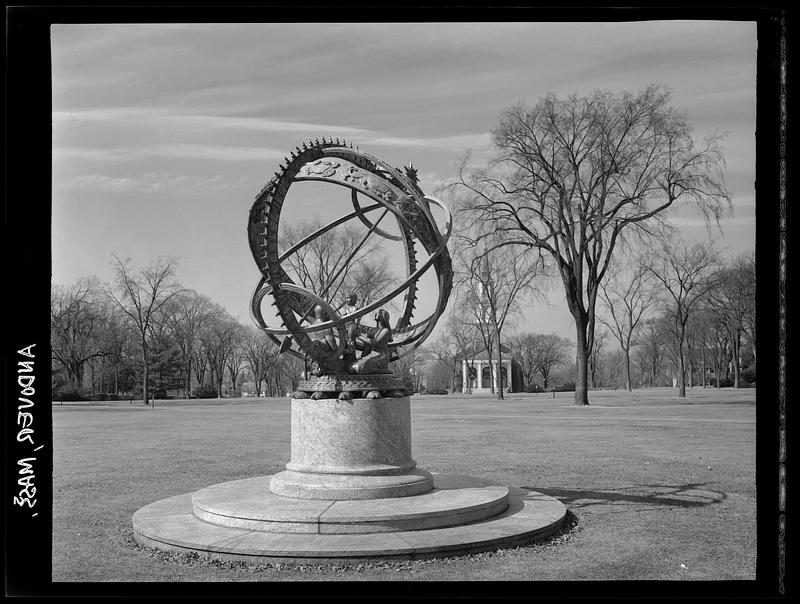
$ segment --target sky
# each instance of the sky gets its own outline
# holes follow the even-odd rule
[[[112,253],[142,267],[159,256],[177,256],[179,282],[210,297],[243,323],[249,323],[249,300],[260,275],[249,250],[246,232],[249,209],[262,186],[271,178],[282,158],[305,141],[326,136],[342,138],[396,166],[414,163],[426,194],[455,177],[459,161],[467,151],[478,164],[491,155],[490,133],[502,110],[522,101],[532,104],[545,95],[589,94],[597,89],[637,91],[654,82],[671,88],[674,107],[686,111],[697,138],[724,131],[725,174],[733,211],[710,231],[719,252],[731,256],[755,249],[755,191],[756,27],[754,22],[694,21],[654,21],[621,23],[469,23],[64,24],[52,26],[53,154],[52,193],[52,283],[68,285],[87,275],[112,280]],[[526,304],[516,329],[574,337],[574,325],[561,291],[554,287],[546,299]],[[286,220],[319,216],[323,222],[348,208],[335,193],[312,187],[296,192],[297,183],[287,199]],[[707,241],[710,233],[702,216],[688,209],[673,216],[685,239]],[[419,310],[432,306],[435,293],[425,285]]]

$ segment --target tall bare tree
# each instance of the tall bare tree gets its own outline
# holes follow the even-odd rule
[[[178,259],[170,257],[160,257],[138,271],[132,269],[130,259],[122,260],[113,254],[112,265],[114,269],[116,291],[108,292],[109,297],[127,316],[135,330],[140,348],[143,370],[142,382],[144,403],[148,405],[149,387],[149,339],[156,315],[161,308],[182,290],[174,277]]]
[[[632,270],[627,272],[617,269],[609,274],[609,278],[600,284],[600,294],[605,313],[598,314],[598,318],[608,329],[617,340],[624,356],[623,362],[627,389],[632,390],[630,351],[635,342],[634,335],[645,313],[651,309],[656,298],[656,293],[650,282],[650,273],[640,264],[634,266]]]
[[[670,320],[679,377],[679,397],[686,397],[686,328],[691,315],[698,309],[700,303],[716,284],[713,276],[717,261],[717,254],[710,245],[700,243],[689,244],[680,240],[663,241],[659,253],[648,261],[647,270],[663,288],[664,300],[664,311]]]
[[[491,137],[498,152],[487,168],[468,171],[464,162],[457,187],[461,188],[461,207],[475,224],[492,225],[491,235],[502,234],[493,247],[526,246],[550,255],[561,277],[569,309],[575,321],[577,377],[575,405],[588,405],[588,361],[594,341],[596,299],[610,262],[620,243],[632,234],[651,235],[664,223],[663,213],[680,202],[692,202],[709,217],[719,217],[730,201],[723,183],[720,137],[715,135],[699,143],[694,140],[686,116],[671,106],[670,90],[652,85],[637,94],[598,92],[586,97],[572,96],[564,100],[549,95],[532,107],[520,104],[505,111]]]

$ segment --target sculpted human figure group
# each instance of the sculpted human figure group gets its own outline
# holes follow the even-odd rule
[[[376,326],[367,329],[354,321],[346,323],[346,338],[341,357],[327,364],[315,363],[309,373],[314,376],[325,377],[334,374],[341,376],[367,376],[392,374],[389,365],[391,354],[389,345],[392,339],[392,330],[390,324],[390,316],[387,310],[381,308],[372,315]],[[309,332],[309,336],[312,342],[309,352],[326,354],[337,350],[339,344],[333,328],[325,328],[320,330]],[[309,320],[309,326],[314,326],[329,321],[331,318],[322,306],[316,305]],[[357,295],[351,294],[344,302],[345,316],[357,311]],[[326,398],[331,395],[322,390],[311,395],[313,399]],[[367,398],[376,398],[382,395],[376,390],[366,390],[365,394]],[[348,393],[341,393],[340,398],[348,398]]]
[[[380,308],[373,316],[375,327],[365,331],[355,321],[347,324],[346,331],[346,341],[341,362],[338,367],[338,373],[367,374],[389,373],[389,345],[392,335],[389,312]],[[337,350],[338,344],[333,328],[327,328],[309,333],[312,343],[312,352],[328,353]],[[318,304],[308,325],[313,326],[330,320],[328,313]],[[357,310],[357,296],[353,294],[347,298],[345,303],[348,314]],[[333,369],[319,364],[312,372],[316,375],[322,375]],[[356,359],[356,354],[360,352],[360,358]]]

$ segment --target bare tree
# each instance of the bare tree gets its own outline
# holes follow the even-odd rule
[[[205,325],[201,331],[199,338],[206,358],[206,362],[212,374],[212,379],[217,390],[217,396],[223,398],[223,390],[224,372],[232,357],[241,343],[243,326],[216,304],[211,319]]]
[[[455,391],[457,380],[461,373],[461,367],[458,343],[450,331],[444,331],[436,341],[427,346],[427,350],[430,357],[434,362],[436,369],[437,390],[440,386],[441,376],[446,370],[448,378],[448,387],[451,391]]]
[[[707,216],[719,217],[729,198],[722,182],[720,136],[714,136],[699,144],[693,138],[685,116],[670,106],[670,91],[652,85],[637,94],[598,92],[586,97],[573,96],[563,101],[550,94],[532,108],[521,104],[503,112],[499,126],[492,132],[497,155],[487,168],[467,174],[464,162],[457,186],[463,191],[462,210],[469,215],[473,224],[492,225],[490,235],[502,234],[491,249],[507,246],[526,246],[550,255],[561,277],[569,309],[575,320],[577,377],[575,405],[588,405],[588,360],[594,343],[595,309],[599,288],[618,245],[630,234],[651,235],[663,222],[664,211],[682,201],[695,203]]]
[[[557,367],[568,364],[568,359],[572,349],[572,343],[567,339],[554,334],[521,333],[510,339],[511,350],[516,354],[521,365],[524,376],[529,389],[534,385],[533,377],[537,372],[542,378],[542,385],[544,389],[548,388],[552,371]]]
[[[292,355],[280,355],[275,363],[270,366],[269,377],[270,388],[269,389],[271,393],[278,394],[295,391],[297,388],[302,375],[304,371],[304,361]]]
[[[106,298],[102,302],[104,320],[102,329],[101,346],[105,357],[111,365],[115,396],[119,394],[122,381],[122,371],[125,366],[130,365],[130,361],[135,355],[135,349],[131,346],[135,339],[130,324],[126,321],[127,317],[118,306]]]
[[[262,391],[262,383],[267,386],[270,371],[277,362],[278,349],[275,345],[267,336],[264,332],[254,326],[247,328],[243,341],[244,351],[245,357],[253,376],[255,384],[256,394],[259,395]]]
[[[247,358],[245,350],[245,344],[246,334],[244,326],[237,322],[232,327],[235,336],[233,348],[224,363],[231,380],[231,388],[234,393],[238,392],[237,384],[240,375],[242,374]]]
[[[756,360],[756,277],[755,254],[751,251],[735,258],[732,264],[732,269],[736,285],[740,293],[740,299],[743,309],[741,319],[742,329],[749,339],[752,350],[753,359]]]
[[[551,373],[557,367],[568,364],[568,356],[574,345],[567,339],[554,334],[547,334],[537,336],[537,344],[535,350],[536,366],[543,380],[543,386],[546,390],[548,386]]]
[[[708,313],[709,321],[709,332],[707,340],[711,356],[713,369],[715,376],[716,387],[720,388],[722,379],[730,353],[729,334],[724,319],[715,313]]]
[[[526,391],[532,391],[535,386],[535,382],[534,377],[537,370],[535,348],[535,334],[526,333],[524,334],[516,334],[508,339],[509,348],[518,360],[523,376]]]
[[[474,358],[478,350],[482,337],[478,327],[468,311],[464,309],[463,304],[457,303],[452,305],[445,324],[445,329],[441,337],[446,343],[431,348],[431,353],[445,359],[446,355],[453,354],[454,371],[458,371],[459,360],[465,363],[468,367],[467,376],[467,383],[462,385],[464,392],[471,392],[471,373],[474,369]],[[438,349],[442,348],[448,352],[439,354]],[[454,376],[454,389],[458,376]]]
[[[595,334],[594,344],[589,355],[588,364],[590,383],[593,388],[596,388],[601,381],[602,368],[603,349],[609,332],[602,330],[598,330]]]
[[[679,240],[663,242],[659,253],[647,264],[647,269],[663,287],[665,302],[665,312],[670,320],[679,377],[679,397],[686,397],[686,328],[690,317],[697,309],[700,302],[714,286],[713,272],[716,266],[717,255],[711,246],[698,243],[691,245]]]
[[[282,226],[281,240],[283,247],[282,252],[288,275],[297,283],[322,297],[336,308],[341,305],[349,294],[356,293],[360,301],[373,301],[387,291],[393,280],[385,255],[378,244],[378,237],[354,225],[350,225],[322,232],[319,236],[312,238],[289,254],[287,253],[323,227],[318,218]]]
[[[498,384],[497,395],[500,400],[504,398],[501,374],[502,360],[502,347],[501,336],[506,323],[520,312],[522,300],[537,292],[537,280],[544,272],[543,264],[537,257],[527,254],[478,252],[474,246],[475,240],[472,234],[463,231],[458,240],[460,244],[455,268],[456,276],[455,281],[462,300],[475,318],[475,324],[482,334],[491,366],[494,354],[497,358],[497,374],[492,382]]]
[[[623,370],[625,360],[625,356],[623,350],[613,350],[603,354],[600,364],[602,368],[601,388],[608,386],[616,389],[618,384],[618,379]]]
[[[208,360],[209,356],[206,351],[206,344],[202,337],[202,332],[201,330],[197,344],[194,347],[190,357],[191,361],[191,365],[197,380],[198,384],[202,386],[206,384],[206,374],[209,373],[210,366]]]
[[[391,367],[394,374],[402,379],[414,392],[418,391],[421,385],[423,377],[423,370],[426,363],[430,358],[425,350],[421,348],[417,348],[399,359],[392,362]]]
[[[607,327],[618,342],[624,356],[623,362],[627,389],[632,390],[630,353],[635,341],[634,335],[644,315],[653,305],[657,295],[649,282],[649,272],[643,266],[639,265],[627,274],[619,269],[609,273],[609,278],[600,284],[601,296],[605,313],[597,315],[600,322]]]
[[[82,386],[85,365],[88,360],[103,354],[103,348],[99,340],[103,326],[103,314],[98,304],[99,286],[95,279],[80,279],[72,287],[54,286],[51,294],[50,313],[51,353],[53,357],[63,368],[70,386],[77,390]]]
[[[731,265],[720,267],[715,276],[715,288],[709,292],[706,308],[717,316],[720,324],[727,332],[731,349],[735,388],[739,387],[742,336],[746,334],[751,339],[754,358],[755,358],[755,269],[751,254],[738,257]]]
[[[182,290],[174,278],[178,259],[159,257],[137,273],[132,270],[129,258],[123,261],[114,254],[112,263],[115,273],[115,283],[117,292],[112,291],[108,293],[109,297],[128,317],[136,332],[140,348],[143,367],[142,385],[144,402],[148,405],[149,385],[149,338],[155,316],[159,309]]]
[[[192,359],[198,342],[199,334],[202,328],[213,316],[214,303],[207,297],[193,290],[188,289],[180,292],[163,307],[165,321],[170,326],[174,340],[180,350],[181,354],[184,376],[184,388],[186,397],[190,397],[192,372]]]
[[[636,339],[636,344],[639,348],[639,356],[641,368],[647,368],[648,383],[650,387],[659,386],[659,379],[661,375],[666,343],[666,334],[664,321],[661,315],[644,320],[642,327]]]

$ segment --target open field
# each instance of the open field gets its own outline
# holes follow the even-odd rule
[[[589,408],[572,407],[572,393],[512,394],[503,402],[488,396],[416,396],[412,398],[413,452],[419,465],[433,472],[466,474],[495,479],[507,485],[528,487],[561,499],[575,516],[574,529],[545,544],[445,560],[377,563],[350,568],[263,566],[257,567],[213,562],[141,548],[132,541],[131,516],[142,505],[217,483],[280,471],[288,460],[290,411],[288,399],[248,399],[157,401],[155,408],[127,402],[54,403],[53,581],[380,581],[478,581],[685,580],[754,579],[756,570],[755,390],[693,388],[680,400],[672,389],[591,392]]]

